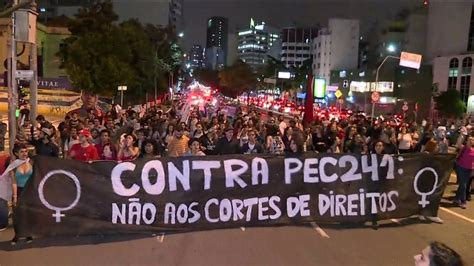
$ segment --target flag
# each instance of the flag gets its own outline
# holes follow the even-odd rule
[[[312,74],[309,74],[307,83],[305,101],[305,109],[303,119],[303,124],[307,125],[311,123],[313,120],[313,104],[314,100],[313,95],[313,78]]]

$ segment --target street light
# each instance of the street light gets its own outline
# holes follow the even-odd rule
[[[127,90],[127,86],[118,86],[118,91],[122,92],[121,93],[121,106],[123,109],[123,92]]]
[[[178,37],[183,38],[184,36],[184,32],[180,32],[178,35]]]
[[[388,44],[387,51],[391,53],[397,52],[396,51],[396,46],[394,44],[390,44],[389,46]]]

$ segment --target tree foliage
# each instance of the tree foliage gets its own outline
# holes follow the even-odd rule
[[[216,88],[219,86],[219,71],[208,68],[198,68],[193,71],[193,77],[201,83],[207,86],[213,87]]]
[[[176,44],[175,36],[171,28],[161,28],[151,25],[144,26],[136,20],[125,21],[120,24],[117,23],[118,16],[114,12],[111,0],[105,0],[96,2],[88,8],[81,9],[70,22],[69,27],[71,36],[65,40],[60,50],[59,55],[63,62],[61,66],[65,68],[75,88],[106,96],[112,96],[116,94],[118,85],[128,85],[127,94],[141,98],[146,92],[153,91],[156,83],[159,91],[167,91],[169,73],[178,71],[180,62],[182,57],[180,49]]]
[[[461,98],[459,91],[451,89],[441,93],[439,96],[435,97],[436,108],[442,116],[447,117],[461,117],[463,113],[465,113],[466,109],[465,105]]]
[[[255,88],[257,84],[257,76],[249,65],[239,60],[235,62],[232,66],[225,67],[222,71],[219,72],[219,79],[221,92],[225,95],[230,97],[234,97]]]

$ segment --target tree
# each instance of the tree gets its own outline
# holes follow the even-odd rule
[[[221,92],[225,95],[231,97],[236,97],[244,92],[248,92],[256,87],[257,83],[257,79],[255,74],[250,66],[243,62],[239,60],[231,66],[226,67],[219,73],[219,77]]]
[[[208,68],[198,68],[200,69],[195,69],[193,72],[193,76],[196,80],[205,85],[210,87],[217,88],[219,85],[219,71]]]
[[[61,66],[65,68],[74,87],[88,92],[105,96],[114,96],[119,85],[130,84],[134,84],[133,80],[134,74],[131,63],[133,59],[133,55],[127,39],[123,37],[122,30],[118,26],[114,24],[118,17],[113,11],[112,1],[106,0],[103,2],[97,2],[88,8],[82,8],[72,21],[70,21],[69,29],[72,36],[64,40],[64,44],[59,51],[59,55],[63,62]]]
[[[456,90],[450,89],[441,93],[439,96],[435,97],[436,108],[442,116],[447,117],[461,117],[466,110],[465,104],[461,99],[460,93]]]

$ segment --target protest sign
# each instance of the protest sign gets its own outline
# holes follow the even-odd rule
[[[436,216],[439,204],[451,172],[453,156],[444,155],[410,154],[405,156],[307,153],[293,157],[237,155],[176,158],[166,158],[119,163],[107,161],[88,163],[44,157],[37,157],[34,164],[34,175],[27,184],[15,213],[18,236],[50,236],[194,231],[248,226],[297,225],[310,222],[359,222],[407,217],[417,214]]]

